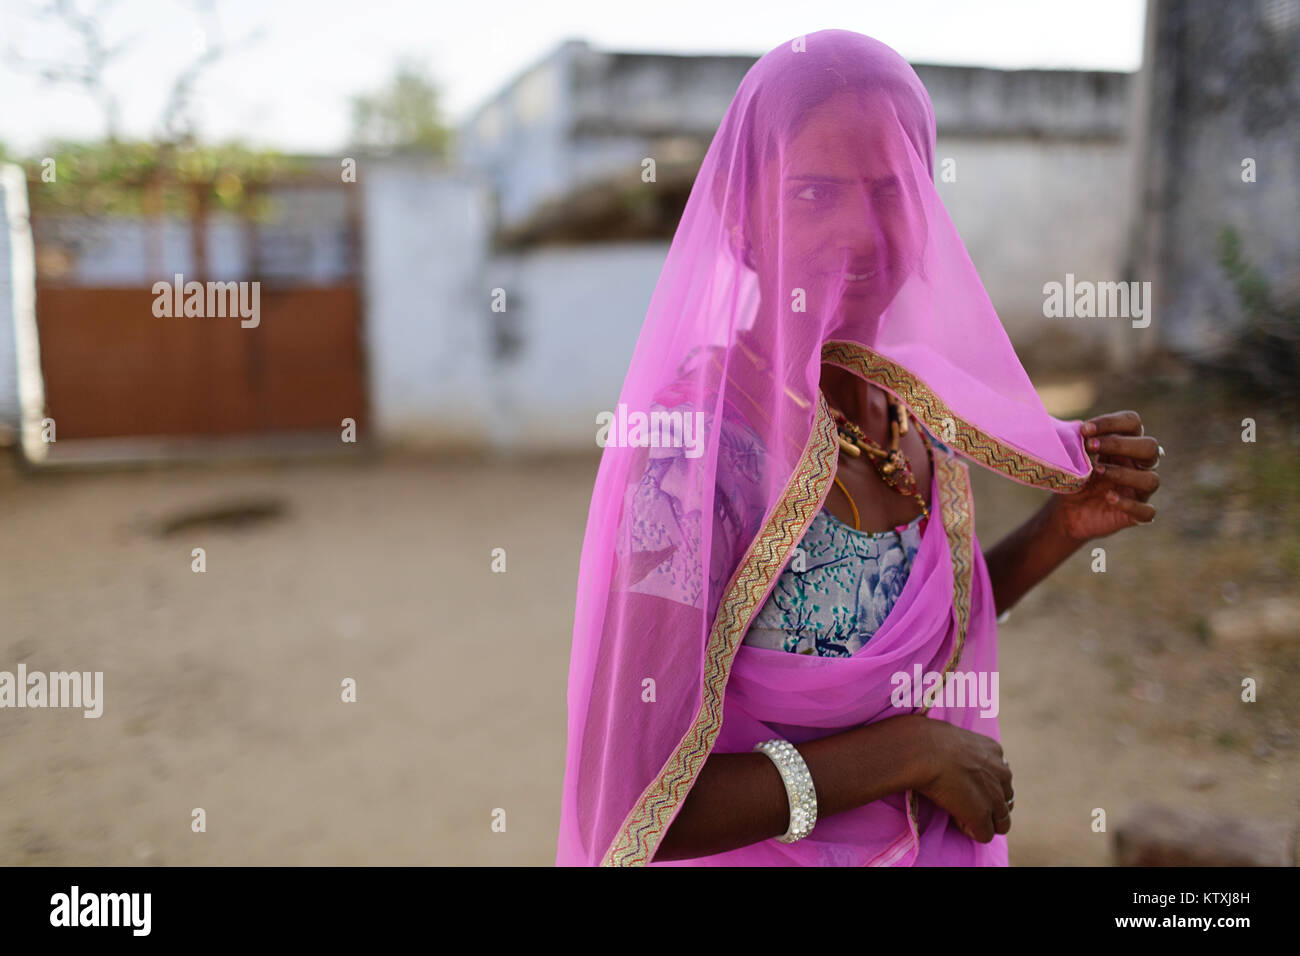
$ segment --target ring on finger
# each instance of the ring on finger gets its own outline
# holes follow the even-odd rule
[[[1157,454],[1149,463],[1137,465],[1142,470],[1154,470],[1158,469],[1161,457],[1165,456],[1165,451],[1161,445],[1157,444]]]

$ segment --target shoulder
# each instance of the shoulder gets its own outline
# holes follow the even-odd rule
[[[685,403],[698,403],[701,398],[715,394],[721,384],[723,369],[721,358],[723,350],[716,346],[697,346],[689,351],[673,372],[673,378],[655,393],[654,403],[664,408],[679,407]]]

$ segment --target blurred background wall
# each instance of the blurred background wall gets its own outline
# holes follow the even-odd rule
[[[16,207],[26,205],[26,179],[18,167],[10,167],[4,172],[0,172],[0,428],[8,433],[10,443],[16,438],[21,416],[19,399],[15,331],[15,284],[32,284],[30,269],[25,270],[15,259],[13,248],[15,232],[20,243],[27,228],[26,211]]]

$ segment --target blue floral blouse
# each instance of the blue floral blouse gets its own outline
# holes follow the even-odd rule
[[[881,626],[906,584],[910,567],[920,546],[922,515],[892,531],[871,534],[847,526],[824,508],[816,514],[793,557],[752,624],[743,643],[748,645],[823,656],[847,657],[860,649]]]
[[[847,657],[860,649],[881,626],[904,588],[922,536],[923,515],[889,532],[873,533],[854,530],[823,508],[818,512],[744,638],[745,645],[823,656]],[[701,608],[705,596],[699,540],[703,515],[682,503],[693,496],[683,484],[689,473],[680,448],[649,448],[646,471],[630,488],[619,536],[625,540],[628,589]],[[720,468],[736,482],[758,483],[763,449],[760,437],[742,422],[723,420],[719,448]],[[745,507],[746,495],[719,491],[718,506],[713,517],[714,533],[734,542],[746,542],[757,530],[763,514]],[[708,568],[709,592],[719,594],[732,569],[722,566]],[[926,430],[936,456],[953,453]],[[707,610],[712,614],[716,606],[710,600]],[[673,410],[691,411],[685,404]]]

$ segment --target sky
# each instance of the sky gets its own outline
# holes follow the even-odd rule
[[[105,74],[121,105],[123,135],[145,137],[156,132],[172,80],[207,46],[219,41],[230,51],[195,87],[200,132],[209,142],[235,141],[293,152],[328,152],[342,147],[348,133],[350,96],[381,88],[404,57],[424,64],[441,88],[446,120],[459,123],[510,80],[568,39],[584,39],[598,49],[648,52],[761,54],[793,37],[833,26],[875,36],[914,62],[1018,68],[1041,67],[1132,71],[1140,68],[1145,0],[801,0],[651,0],[645,3],[586,0],[214,0],[216,30],[205,31],[194,0],[72,0],[81,12],[108,6],[100,20],[107,45],[127,44]],[[51,138],[96,138],[104,134],[104,112],[81,88],[51,86],[38,79],[38,65],[77,63],[74,34],[41,14],[48,0],[0,0],[0,141],[17,151],[32,151]]]

